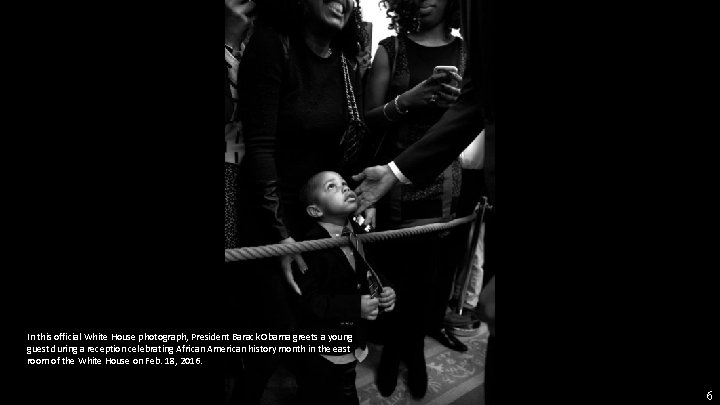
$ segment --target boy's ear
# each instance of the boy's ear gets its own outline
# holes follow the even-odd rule
[[[319,218],[323,216],[323,213],[321,209],[317,205],[313,204],[306,206],[306,210],[307,214],[314,218]]]

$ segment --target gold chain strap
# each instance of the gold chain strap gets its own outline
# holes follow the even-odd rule
[[[360,121],[360,117],[353,89],[351,84],[349,72],[348,67],[345,56],[341,54],[342,65],[343,69],[345,90],[348,107],[351,116],[351,120],[356,121]]]

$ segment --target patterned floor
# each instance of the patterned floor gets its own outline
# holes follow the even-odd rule
[[[402,364],[397,387],[392,397],[384,398],[378,393],[375,383],[375,374],[379,362],[382,346],[370,344],[370,354],[357,368],[357,387],[361,405],[398,405],[413,404],[444,405],[448,404],[463,405],[467,404],[484,405],[483,397],[484,365],[488,333],[484,323],[476,336],[459,338],[470,347],[467,353],[461,353],[453,351],[426,336],[425,345],[425,353],[428,375],[428,390],[426,395],[420,402],[412,399],[406,385],[407,371]],[[269,383],[263,398],[263,405],[289,405],[295,403],[295,388],[293,378],[286,370],[278,370]]]

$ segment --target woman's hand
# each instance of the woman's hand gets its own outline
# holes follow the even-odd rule
[[[451,72],[447,72],[448,76],[450,77],[450,81],[441,84],[441,88],[438,94],[437,99],[435,103],[438,107],[443,108],[447,108],[456,102],[461,92],[460,88],[455,86],[460,86],[462,79],[457,73]]]
[[[460,89],[454,85],[461,83],[462,79],[457,73],[444,71],[433,74],[430,77],[404,93],[398,99],[398,105],[400,109],[404,111],[409,109],[433,105],[445,108],[456,101],[460,93]]]
[[[292,271],[292,263],[294,260],[297,264],[300,271],[304,274],[307,270],[307,266],[300,254],[293,255],[288,255],[280,257],[281,265],[284,277],[290,286],[298,295],[302,294],[300,289],[294,278]],[[283,240],[279,243],[291,243],[296,241],[291,237]]]

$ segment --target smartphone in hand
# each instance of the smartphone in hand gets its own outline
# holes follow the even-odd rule
[[[458,68],[455,66],[435,66],[433,70],[433,75],[440,73],[445,73],[445,79],[442,81],[455,87],[459,87],[460,83],[450,74],[450,72],[458,74]]]

